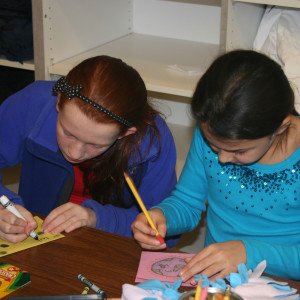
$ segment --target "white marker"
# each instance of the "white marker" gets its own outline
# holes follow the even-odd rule
[[[26,221],[26,220],[20,213],[10,200],[4,195],[3,194],[0,198],[0,201],[3,206],[8,210],[14,214],[16,216]],[[30,236],[36,240],[38,240],[38,237],[34,230],[31,231]]]

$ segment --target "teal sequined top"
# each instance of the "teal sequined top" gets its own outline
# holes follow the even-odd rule
[[[266,273],[299,280],[300,274],[300,148],[284,161],[274,165],[264,165],[257,163],[250,166],[244,166],[229,164],[220,164],[217,155],[204,140],[198,125],[195,130],[190,149],[185,165],[178,183],[171,196],[157,206],[163,210],[167,220],[167,235],[173,235],[190,231],[198,225],[202,212],[206,210],[206,200],[208,201],[207,218],[207,231],[205,245],[230,240],[242,240],[246,246],[247,254],[247,267],[253,269],[263,260],[267,261]]]

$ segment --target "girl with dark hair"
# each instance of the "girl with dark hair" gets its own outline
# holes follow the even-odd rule
[[[147,208],[157,204],[169,195],[176,182],[175,166],[176,160],[176,152],[172,135],[165,122],[158,113],[150,106],[144,82],[136,70],[119,59],[107,56],[98,56],[84,60],[71,70],[66,77],[62,77],[55,83],[51,81],[37,81],[9,98],[0,107],[0,169],[22,163],[22,168],[18,196],[0,184],[0,195],[4,194],[13,201],[26,219],[27,223],[20,220],[4,209],[0,209],[0,237],[11,242],[21,242],[36,225],[30,212],[46,215],[43,225],[44,232],[59,233],[63,231],[69,232],[82,226],[87,226],[127,236],[132,237],[131,224],[140,211],[139,207],[124,179],[124,172],[128,172],[133,179]],[[177,238],[169,240],[169,246],[173,245]]]
[[[294,98],[292,89],[281,67],[265,55],[249,50],[235,50],[217,58],[199,81],[192,100],[191,108],[197,122],[189,153],[179,181],[171,196],[149,211],[154,223],[163,237],[176,235],[193,229],[199,222],[202,213],[207,209],[207,231],[204,249],[187,261],[187,265],[180,271],[183,281],[191,280],[195,284],[194,274],[201,273],[213,279],[218,278],[223,279],[232,272],[237,272],[237,266],[243,262],[249,269],[253,269],[263,260],[267,261],[266,273],[300,280],[300,198],[299,194],[300,182],[300,120],[294,108]],[[158,245],[153,231],[145,221],[145,217],[141,213],[132,226],[135,238],[145,249],[163,249],[166,245]]]

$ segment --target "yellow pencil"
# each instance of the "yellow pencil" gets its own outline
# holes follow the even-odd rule
[[[162,244],[166,243],[165,242],[161,235],[160,235],[151,218],[136,188],[133,181],[132,180],[126,172],[124,172],[125,179],[129,186],[139,205],[146,217],[152,229],[154,229],[156,232],[156,237],[158,241]]]
[[[197,285],[195,297],[195,300],[199,300],[200,298],[202,287],[202,277],[201,274]]]

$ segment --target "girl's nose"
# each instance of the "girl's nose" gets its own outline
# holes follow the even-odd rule
[[[69,145],[68,150],[68,154],[72,159],[77,160],[83,157],[84,149],[82,144],[76,141]]]
[[[220,150],[218,154],[219,160],[219,162],[224,163],[228,163],[233,161],[234,159],[234,155],[233,153],[222,150]]]

